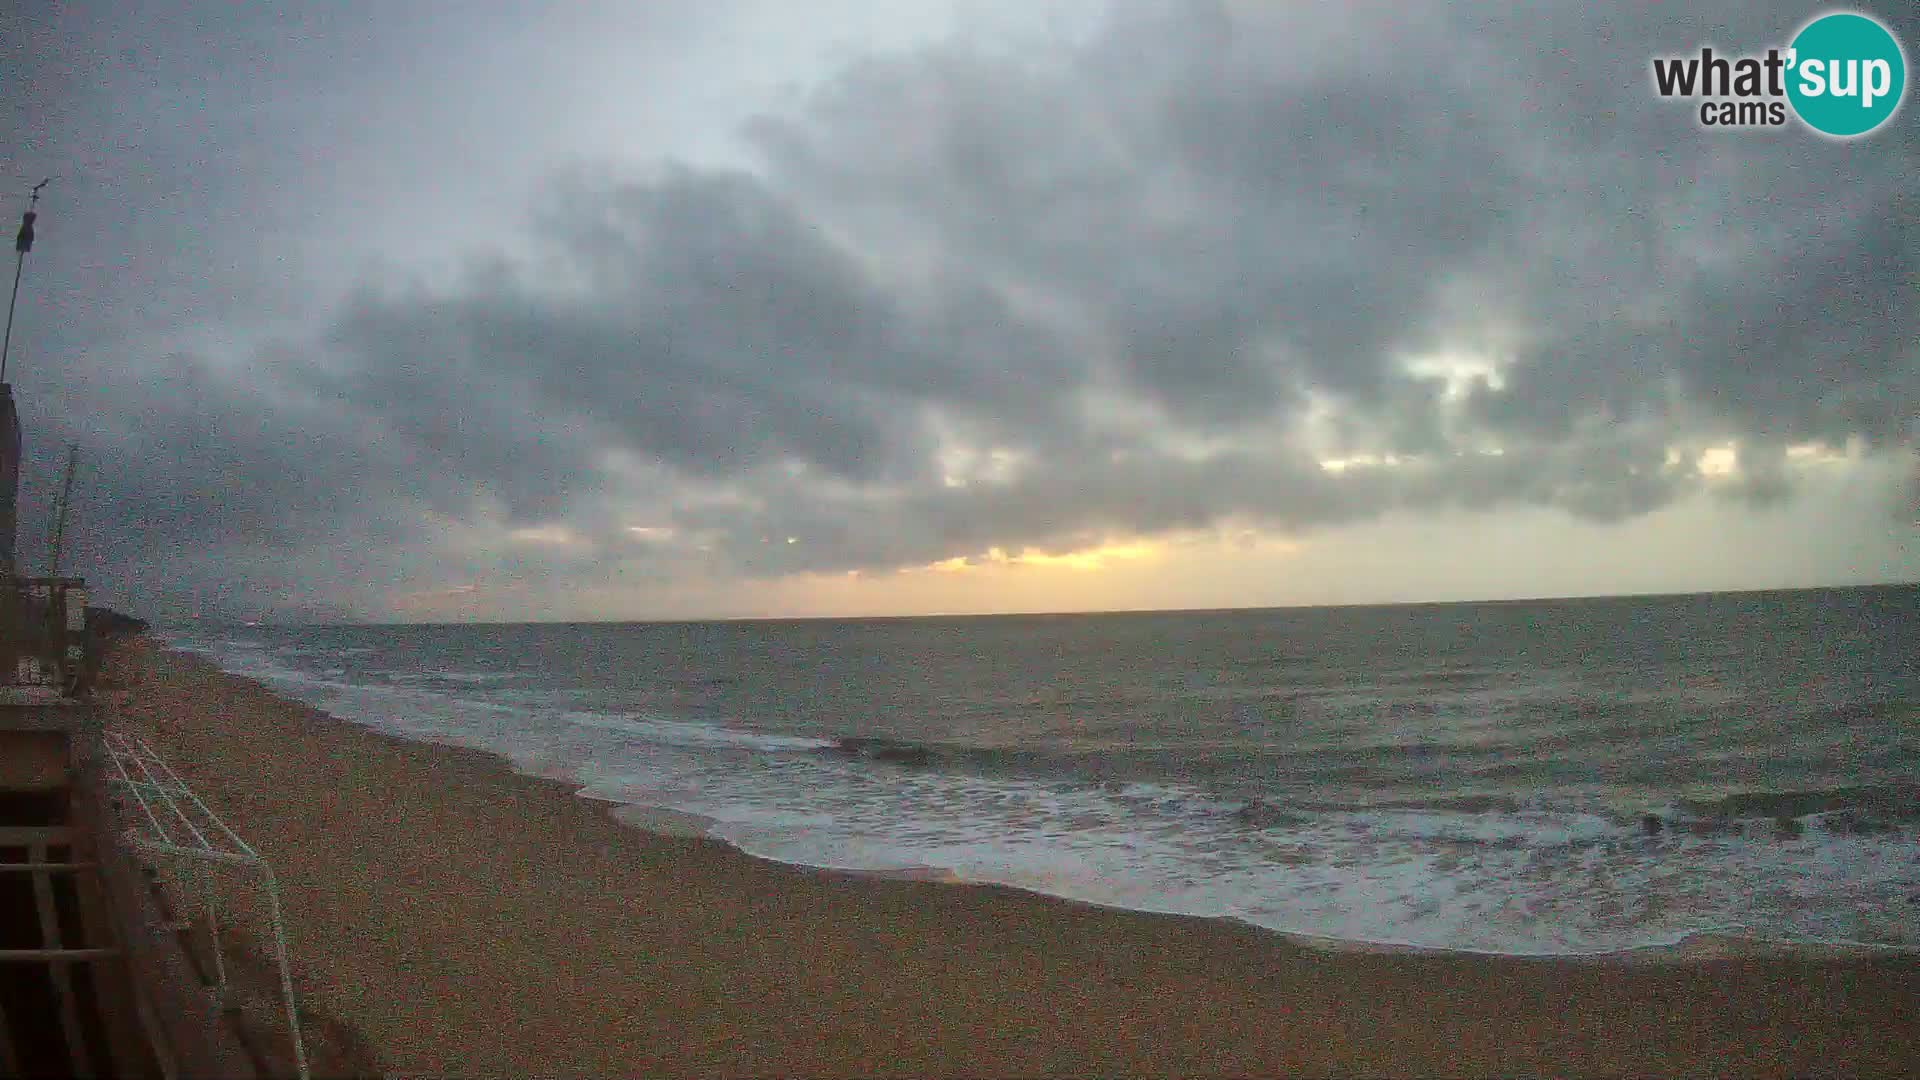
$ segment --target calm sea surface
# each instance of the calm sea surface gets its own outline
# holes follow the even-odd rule
[[[1350,940],[1517,953],[1605,952],[1717,931],[1766,938],[1920,947],[1920,586],[1685,597],[1196,613],[713,623],[342,627],[176,626],[168,640],[343,718],[390,733],[498,751],[525,772],[573,781],[590,797],[693,816],[706,831],[760,856],[812,866],[942,872],[1118,906],[1242,919],[1282,931]]]

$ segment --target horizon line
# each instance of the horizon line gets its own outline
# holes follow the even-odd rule
[[[906,614],[826,615],[720,615],[700,617],[658,617],[652,618],[477,620],[464,621],[418,620],[289,621],[222,616],[148,620],[152,624],[207,623],[278,628],[315,627],[547,626],[654,625],[751,622],[944,620],[1053,617],[1057,618],[1135,615],[1189,615],[1380,608],[1429,607],[1661,599],[1920,587],[1920,579],[1823,585],[1750,587],[1719,589],[1610,593],[1554,594],[1492,598],[1252,605],[1217,607],[1155,607],[1063,610],[1016,610],[989,612],[929,612]]]

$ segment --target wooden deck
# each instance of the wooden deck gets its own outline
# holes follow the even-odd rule
[[[254,1077],[259,1070],[188,946],[153,876],[114,840],[118,834],[100,770],[99,731],[92,711],[83,701],[14,689],[0,698],[0,1074],[123,1077]]]

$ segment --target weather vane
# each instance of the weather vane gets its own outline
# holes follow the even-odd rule
[[[52,181],[49,176],[31,188],[29,204],[16,237],[16,272],[13,284],[4,338],[0,340],[0,384],[4,384],[12,330],[25,256],[31,249],[34,241],[34,224],[37,218],[36,206],[42,190]]]

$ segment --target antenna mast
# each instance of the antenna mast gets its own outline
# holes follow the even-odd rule
[[[68,461],[63,482],[53,509],[49,546],[49,562],[48,577],[58,578],[66,526],[71,502],[71,494],[77,463],[78,445],[70,443]]]
[[[0,338],[0,383],[4,383],[12,329],[25,256],[31,250],[34,239],[34,224],[37,217],[36,206],[42,190],[51,180],[50,176],[31,188],[29,207],[23,216],[22,223],[16,237],[16,272],[13,284],[4,338]]]

